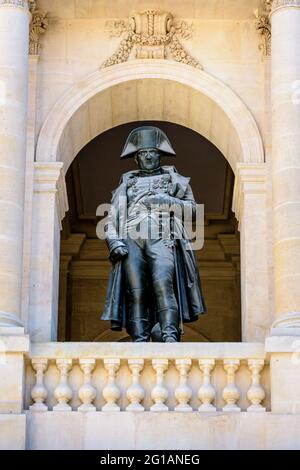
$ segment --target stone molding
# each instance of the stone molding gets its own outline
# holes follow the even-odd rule
[[[79,254],[84,243],[86,238],[86,234],[79,233],[77,234],[71,234],[68,239],[65,239],[61,240],[61,254],[64,256],[70,256],[71,258],[74,256],[79,255]]]
[[[264,343],[253,342],[225,343],[218,343],[206,342],[198,343],[174,343],[171,347],[161,343],[143,343],[143,360],[149,360],[157,358],[173,360],[186,358],[198,361],[200,358],[207,359],[223,360],[234,359],[244,360],[253,359],[266,359]],[[117,358],[121,360],[134,359],[141,357],[141,347],[139,343],[121,342],[71,342],[67,343],[49,342],[32,342],[30,349],[30,358],[48,358],[48,360],[52,360],[64,358],[76,360],[80,358],[101,360],[113,358]]]
[[[270,333],[270,336],[300,336],[300,312],[292,312],[287,314],[283,314],[280,316],[273,322]]]
[[[34,192],[37,193],[45,192],[46,193],[55,193],[57,205],[59,220],[61,222],[69,208],[68,204],[68,200],[65,179],[63,168],[63,163],[59,162],[48,162],[44,163],[38,162],[34,162]]]
[[[3,6],[12,6],[19,7],[27,9],[29,8],[28,4],[28,0],[0,0],[0,7]]]
[[[16,315],[11,313],[5,312],[0,311],[0,329],[4,327],[19,327],[23,328],[24,325],[23,324],[22,320]],[[1,332],[0,334],[1,336]]]
[[[238,221],[241,221],[243,216],[243,207],[245,195],[252,194],[266,194],[267,189],[266,185],[267,175],[266,163],[237,163],[236,177],[233,198],[233,210],[235,214]]]
[[[230,119],[232,124],[235,129],[241,144],[242,153],[239,157],[241,162],[263,163],[264,159],[264,150],[261,136],[254,118],[240,98],[228,87],[221,81],[203,71],[168,60],[137,60],[106,68],[90,75],[69,89],[56,104],[48,115],[41,130],[37,146],[36,161],[56,161],[63,160],[64,156],[60,154],[60,142],[66,126],[76,111],[92,97],[116,84],[128,81],[148,78],[167,79],[187,85],[208,97],[216,103]],[[235,172],[236,161],[232,161],[233,172]],[[64,169],[67,169],[67,161]]]
[[[300,0],[273,0],[272,2],[269,0],[267,0],[267,4],[270,5],[271,9],[271,13],[272,13],[276,10],[283,7],[296,7],[300,8]]]
[[[29,353],[30,349],[30,344],[29,335],[14,335],[13,333],[1,335],[1,329],[0,332],[0,340],[1,338],[0,347],[0,354],[1,352],[10,353]]]

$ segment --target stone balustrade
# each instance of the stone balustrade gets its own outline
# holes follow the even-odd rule
[[[169,344],[148,343],[143,345],[130,343],[38,343],[32,344],[26,369],[26,408],[33,412],[58,411],[145,412],[214,412],[218,411],[232,413],[244,411],[249,412],[263,412],[270,409],[269,369],[263,344],[243,343],[191,343]]]

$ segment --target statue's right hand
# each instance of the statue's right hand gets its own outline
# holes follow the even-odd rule
[[[116,262],[119,261],[124,258],[128,255],[128,250],[126,247],[120,246],[111,251],[110,258],[112,262]]]

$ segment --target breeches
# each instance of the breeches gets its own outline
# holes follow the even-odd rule
[[[129,254],[124,260],[124,265],[129,314],[127,319],[128,323],[127,328],[134,342],[146,342],[150,340],[151,334],[151,321],[149,307],[149,293],[153,290],[157,313],[162,335],[162,342],[177,342],[179,339],[179,317],[177,301],[174,291],[174,286],[175,270],[173,248],[169,245],[167,240],[157,239],[140,239],[134,240],[129,237],[126,241]]]

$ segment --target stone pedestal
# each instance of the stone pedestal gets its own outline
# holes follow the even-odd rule
[[[293,336],[275,336],[266,339],[266,352],[270,354],[271,404],[271,411],[274,413],[300,413],[300,339]]]
[[[25,450],[26,436],[26,414],[16,415],[0,414],[0,450]]]
[[[29,351],[29,338],[26,336],[10,336],[0,336],[0,414],[18,414],[22,413],[23,409],[24,381],[24,354]]]
[[[266,164],[249,164],[237,164],[236,180],[233,201],[233,208],[238,219],[241,236],[241,278],[242,300],[242,341],[264,341],[271,322],[270,317],[269,298],[268,243],[267,206],[266,171]]]
[[[26,417],[23,413],[24,406],[25,384],[24,356],[29,350],[29,338],[23,335],[19,336],[0,335],[0,450],[21,450],[25,449],[26,423]],[[14,327],[8,327],[13,331]]]

